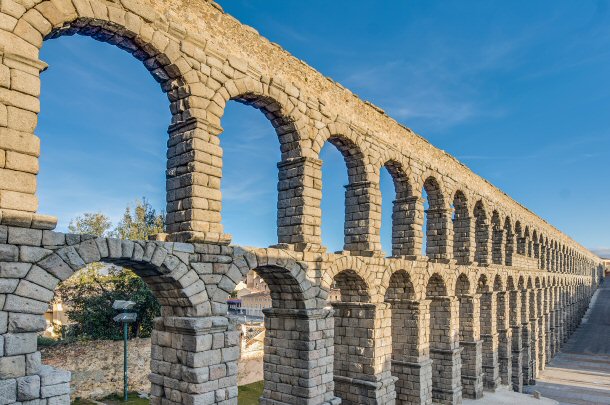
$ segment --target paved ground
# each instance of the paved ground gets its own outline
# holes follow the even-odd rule
[[[517,393],[505,386],[502,386],[492,393],[485,391],[483,398],[477,400],[467,399],[463,399],[463,405],[558,405],[557,401],[547,398],[542,398],[538,399],[529,394]]]
[[[574,405],[595,404],[610,405],[610,279],[606,282],[596,293],[581,325],[560,352],[540,375],[535,386],[526,387],[527,392],[539,391],[543,396],[557,400],[562,405]]]

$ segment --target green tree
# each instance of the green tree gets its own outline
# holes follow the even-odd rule
[[[61,302],[66,303],[66,314],[73,323],[70,329],[70,335],[81,338],[94,339],[111,339],[116,340],[122,338],[122,330],[112,318],[118,313],[112,307],[114,300],[130,300],[136,303],[133,311],[137,313],[137,321],[129,326],[129,336],[134,337],[145,337],[150,336],[153,326],[153,321],[160,313],[160,306],[148,287],[139,276],[129,269],[113,267],[107,267],[100,263],[94,263],[59,285],[57,295]]]
[[[112,307],[114,300],[130,300],[136,303],[134,310],[138,315],[136,323],[130,325],[130,336],[150,336],[154,318],[160,315],[160,306],[146,283],[130,269],[111,266],[101,263],[92,263],[58,286],[56,298],[66,305],[68,318],[73,322],[70,332],[74,337],[97,339],[120,339],[122,335],[121,329],[112,319],[118,313]],[[163,232],[164,226],[164,213],[158,214],[146,199],[137,200],[134,208],[127,207],[122,219],[111,232],[112,225],[108,217],[101,213],[86,213],[70,222],[69,229],[72,233],[91,234],[103,237],[113,236],[121,239],[140,240],[147,240],[150,235]]]
[[[97,235],[95,236],[101,237],[108,236],[112,224],[109,217],[99,212],[97,213],[86,213],[81,216],[77,216],[75,219],[71,220],[68,229],[71,233],[80,234]]]
[[[164,212],[158,214],[149,202],[144,198],[137,200],[132,214],[132,207],[127,207],[122,219],[118,224],[113,233],[117,238],[128,240],[147,240],[149,236],[163,232],[164,228]]]

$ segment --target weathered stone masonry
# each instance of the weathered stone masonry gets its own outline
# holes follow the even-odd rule
[[[151,350],[152,404],[236,404],[239,336],[226,319],[226,297],[251,269],[259,272],[272,290],[273,308],[266,311],[265,384],[262,404],[355,404],[458,403],[462,397],[478,398],[503,383],[517,390],[530,383],[576,328],[602,273],[599,259],[459,163],[351,92],[318,73],[222,11],[216,4],[202,1],[100,0],[0,0],[0,404],[68,404],[70,374],[41,365],[35,334],[44,327],[43,315],[58,283],[89,263],[99,261],[129,266],[147,282],[162,305],[162,316],[156,321]],[[169,126],[167,173],[167,232],[154,241],[125,241],[55,233],[55,218],[37,212],[36,181],[41,140],[34,134],[39,110],[40,74],[47,66],[38,56],[44,40],[77,33],[118,46],[142,61],[167,95],[172,116]],[[222,227],[220,182],[222,177],[221,116],[230,99],[247,104],[265,113],[280,139],[282,159],[278,164],[278,246],[256,249],[232,246]],[[327,253],[321,241],[321,148],[328,141],[342,152],[348,172],[344,252]],[[385,166],[393,176],[396,193],[393,212],[392,256],[386,258],[380,247],[381,197],[378,173]],[[329,303],[330,287],[340,289],[340,300]],[[428,194],[429,209],[424,210],[423,190]]]

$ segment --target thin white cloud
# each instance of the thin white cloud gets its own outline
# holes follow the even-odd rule
[[[606,259],[610,259],[610,247],[599,247],[597,248],[590,248],[591,251],[601,257]]]
[[[341,82],[357,93],[364,93],[376,104],[386,110],[388,114],[410,125],[409,121],[416,120],[424,123],[429,128],[443,129],[484,117],[501,117],[509,113],[504,106],[498,107],[494,100],[493,90],[483,90],[485,75],[514,69],[526,61],[525,49],[536,40],[537,36],[550,22],[546,21],[537,26],[533,26],[518,33],[492,35],[480,38],[479,42],[467,47],[455,45],[454,39],[443,37],[428,39],[429,47],[416,54],[390,60],[380,64],[379,61],[383,54],[378,58],[370,58],[372,64],[362,66],[354,73],[354,66],[350,66],[351,71]],[[388,50],[379,50],[388,54]]]
[[[222,187],[223,201],[226,201],[236,203],[250,203],[256,205],[256,201],[262,198],[264,198],[267,202],[269,197],[275,194],[274,190],[260,187],[260,184],[266,181],[266,180],[259,176],[247,176],[239,179],[233,178],[229,185]]]

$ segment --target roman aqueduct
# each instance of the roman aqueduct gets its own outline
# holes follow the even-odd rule
[[[462,397],[478,398],[502,384],[518,390],[532,382],[577,326],[602,275],[600,259],[440,150],[337,83],[325,77],[223,12],[217,4],[200,0],[0,0],[0,404],[69,404],[69,374],[41,364],[36,335],[44,326],[43,316],[57,284],[88,263],[100,261],[130,266],[149,284],[162,306],[162,317],[156,320],[151,356],[152,404],[237,404],[238,334],[227,321],[226,297],[251,269],[260,274],[272,289],[273,308],[266,310],[265,383],[261,404],[402,404],[459,403]],[[171,112],[167,156],[167,232],[153,241],[127,241],[53,232],[57,219],[37,212],[36,183],[41,140],[34,134],[39,110],[40,74],[46,67],[38,53],[46,40],[76,33],[113,44],[140,59],[167,95]],[[278,164],[277,245],[265,248],[234,247],[222,229],[220,181],[222,177],[221,118],[227,101],[236,100],[260,110],[275,129],[281,145],[281,160]],[[345,194],[346,213],[344,251],[328,253],[320,239],[321,165],[318,154],[327,141],[343,153],[349,176]],[[379,178],[383,166],[394,176],[393,252],[382,253],[379,236],[381,217]],[[340,301],[328,302],[330,287],[340,289]],[[429,209],[424,210],[423,190],[428,194]]]

